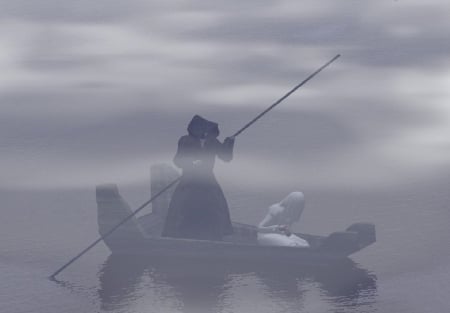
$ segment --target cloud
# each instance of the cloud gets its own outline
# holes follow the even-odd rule
[[[127,159],[122,156],[104,156],[100,159],[93,158],[83,159],[68,155],[53,155],[40,151],[33,154],[35,155],[7,155],[0,158],[1,169],[3,174],[3,178],[0,184],[1,189],[41,190],[54,189],[52,190],[92,187],[102,183],[116,183],[126,185],[132,185],[137,184],[142,185],[149,184],[150,178],[150,164],[170,161],[170,157],[166,155],[155,155],[151,157],[145,157],[141,158],[137,156]]]
[[[300,160],[281,158],[270,158],[259,155],[249,155],[237,157],[232,164],[218,165],[216,172],[219,179],[223,181],[224,185],[232,186],[243,189],[258,190],[267,190],[274,189],[278,190],[326,189],[378,190],[392,189],[416,177],[422,177],[423,181],[440,175],[439,172],[442,165],[448,166],[448,153],[447,160],[432,158],[422,151],[412,158],[409,163],[403,162],[405,155],[400,159],[388,154],[385,147],[380,150],[373,147],[360,148],[357,153],[342,152],[333,154],[333,158],[319,157],[315,160]],[[395,151],[394,156],[398,156],[400,151]],[[411,171],[411,166],[415,167],[415,171]],[[391,149],[397,148],[393,143]],[[433,158],[438,154],[432,153]]]
[[[389,171],[379,170],[400,163],[401,171],[421,174],[420,168],[445,167],[449,149],[448,70],[450,46],[449,21],[445,15],[450,5],[442,0],[424,3],[399,1],[370,3],[353,1],[344,4],[333,1],[249,1],[237,3],[221,2],[179,1],[161,4],[144,1],[48,1],[1,1],[0,24],[0,129],[5,136],[0,145],[3,167],[11,179],[2,185],[20,185],[46,177],[46,185],[71,185],[56,176],[65,165],[77,184],[92,182],[121,164],[126,167],[132,162],[142,166],[155,155],[172,155],[176,139],[182,134],[191,115],[200,113],[219,122],[224,135],[234,132],[338,52],[342,57],[260,121],[237,142],[246,160],[238,167],[243,170],[249,165],[250,176],[260,177],[251,183],[263,180],[256,168],[271,164],[269,173],[289,174],[289,168],[298,166],[320,184],[337,184],[344,179],[349,184],[359,185],[392,180]],[[132,164],[123,179],[130,181],[143,179]],[[14,156],[25,152],[31,159],[22,159],[29,171],[24,171]],[[308,164],[317,169],[324,164],[329,164],[324,174],[308,171]],[[33,165],[49,169],[50,175],[33,170]],[[90,168],[90,178],[80,178],[83,168]],[[378,171],[374,173],[366,164],[377,164]],[[111,155],[118,157],[101,165],[101,160],[108,160]],[[271,163],[285,162],[285,169]],[[285,154],[293,158],[285,161]]]
[[[20,0],[14,1],[2,0],[0,3],[2,10],[0,16],[7,18],[14,18],[44,23],[55,22],[60,22],[75,21],[79,22],[104,21],[115,21],[124,19],[137,14],[147,7],[145,1],[137,0],[117,0],[113,1],[103,0],[98,0],[94,2],[85,0],[71,1],[45,0],[38,0],[34,1]]]

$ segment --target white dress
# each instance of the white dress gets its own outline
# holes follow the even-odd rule
[[[287,226],[289,229],[294,223],[298,221],[303,210],[304,206],[304,195],[300,192],[293,192],[279,203],[273,205],[269,208],[269,212],[259,225],[257,238],[260,245],[275,246],[306,247],[310,247],[307,241],[293,234],[288,235],[282,231],[279,230],[280,226]]]
[[[257,237],[259,245],[274,246],[279,246],[302,247],[310,247],[307,241],[293,234],[289,236],[283,234],[275,233],[258,233]]]

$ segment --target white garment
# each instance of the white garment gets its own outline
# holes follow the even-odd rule
[[[310,247],[307,241],[293,234],[287,236],[283,234],[273,233],[258,233],[257,237],[259,245],[272,246],[279,246],[302,247]]]
[[[268,213],[258,226],[258,243],[262,245],[282,246],[299,247],[310,247],[307,241],[293,234],[287,236],[281,229],[290,229],[293,224],[299,220],[304,208],[305,202],[303,192],[292,192],[280,202],[271,206]]]

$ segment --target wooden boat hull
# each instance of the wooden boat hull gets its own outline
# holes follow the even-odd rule
[[[334,261],[346,258],[349,254],[335,251],[327,251],[322,249],[283,247],[273,247],[245,244],[239,244],[209,241],[181,239],[159,238],[147,238],[131,243],[110,242],[108,245],[114,255],[130,255],[150,258],[153,259],[171,259],[208,260],[212,262],[253,262],[256,260],[263,263],[290,263],[294,262],[311,263],[315,264],[321,261]]]
[[[327,236],[318,236],[306,234],[297,234],[309,242],[310,247],[306,248],[271,246],[258,245],[256,238],[256,228],[250,225],[233,223],[235,234],[220,241],[213,241],[160,237],[161,225],[164,217],[158,214],[152,213],[145,216],[132,219],[103,240],[114,255],[129,255],[163,260],[184,259],[208,260],[212,262],[244,262],[281,263],[314,263],[341,260],[375,242],[375,228],[373,224],[367,223],[361,223],[353,224],[343,232],[335,232]],[[117,186],[111,184],[98,186],[96,194],[97,199],[99,232],[101,236],[132,212],[125,200],[119,195]]]

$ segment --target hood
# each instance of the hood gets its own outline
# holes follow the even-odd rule
[[[305,204],[305,200],[304,195],[302,192],[293,192],[291,193],[287,196],[278,204],[282,206],[294,221],[298,221],[304,209]]]
[[[207,120],[199,115],[195,115],[190,122],[187,129],[188,133],[192,136],[200,139],[201,138],[205,138],[207,134],[208,135],[215,137],[219,136],[219,131],[218,124],[214,122]]]

